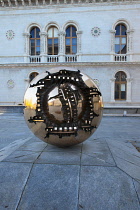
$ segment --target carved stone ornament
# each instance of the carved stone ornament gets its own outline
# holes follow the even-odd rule
[[[94,27],[93,29],[92,27],[91,34],[94,36],[99,36],[101,32],[100,28],[96,27]]]
[[[96,85],[93,80],[76,69],[63,69],[59,68],[56,72],[55,68],[48,72],[40,74],[31,81],[30,86],[27,90],[24,97],[24,102],[26,107],[24,113],[25,119],[29,127],[36,136],[47,143],[63,147],[77,144],[83,142],[93,134],[97,128],[101,120],[102,116],[102,98],[101,93]]]
[[[6,36],[8,40],[12,40],[14,38],[15,34],[13,30],[9,30],[6,32]]]
[[[10,79],[10,80],[7,81],[7,84],[8,88],[13,88],[15,85],[14,81]]]

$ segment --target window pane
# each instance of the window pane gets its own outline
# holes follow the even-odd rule
[[[72,26],[72,37],[76,37],[76,28]]]
[[[70,54],[70,46],[66,46],[66,54]]]
[[[40,55],[40,47],[36,47],[36,55]]]
[[[38,28],[36,28],[36,38],[40,38],[40,29]]]
[[[119,99],[119,84],[115,84],[115,99]]]
[[[126,28],[123,24],[121,27],[121,35],[126,35]]]
[[[34,73],[31,73],[29,77],[30,81],[30,82],[39,74],[36,72],[32,72]]]
[[[121,84],[121,91],[125,91],[125,84]]]
[[[48,39],[48,45],[52,45],[52,39]]]
[[[54,37],[58,37],[58,30],[55,26],[54,29]]]
[[[30,38],[34,38],[35,36],[35,28],[31,30],[30,33]]]
[[[48,36],[49,38],[53,37],[52,29],[51,27],[48,31]]]
[[[58,39],[54,39],[54,44],[58,44]]]
[[[31,55],[35,55],[35,48],[33,46],[31,49]]]
[[[72,53],[75,54],[77,53],[77,46],[72,46]]]
[[[35,47],[35,40],[33,39],[30,40],[31,46],[31,47]]]
[[[121,45],[121,54],[126,54],[126,45]]]
[[[126,93],[127,92],[123,91],[121,93],[121,99],[124,99],[125,101],[126,97]]]
[[[120,39],[121,38],[117,37],[115,39],[115,44],[120,44]]]
[[[66,45],[70,45],[70,39],[66,39]]]
[[[52,47],[48,47],[48,55],[52,55]]]
[[[72,45],[77,45],[77,38],[72,38]]]
[[[70,37],[70,28],[69,26],[66,30],[66,37]]]
[[[58,46],[54,46],[54,55],[57,55],[58,53]]]
[[[126,37],[122,37],[121,43],[124,44],[126,44]]]
[[[36,40],[36,45],[39,46],[40,46],[40,39]]]
[[[125,73],[122,72],[121,77],[121,81],[126,81],[126,77]]]
[[[120,53],[120,45],[115,45],[115,53],[118,54]]]
[[[115,35],[120,35],[120,25],[117,25],[115,29],[116,31]]]
[[[119,81],[120,77],[120,74],[118,73],[115,75],[116,81]]]

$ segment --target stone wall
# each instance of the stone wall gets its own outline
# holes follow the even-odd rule
[[[51,68],[62,67],[62,69],[69,68],[75,68],[86,74],[92,78],[99,87],[102,93],[104,103],[106,107],[131,107],[135,108],[139,107],[140,103],[140,93],[139,89],[140,79],[140,63],[126,63],[120,64],[119,62],[114,64],[114,62],[104,63],[94,63],[71,63],[65,64],[67,63],[49,64],[18,64],[0,65],[0,73],[1,77],[0,90],[0,95],[2,96],[0,99],[0,105],[14,105],[23,104],[24,94],[29,84],[29,75],[34,72],[42,73],[49,70],[51,73]],[[114,77],[117,71],[124,71],[127,76],[127,101],[114,101]]]
[[[48,26],[53,25],[57,26],[59,31],[60,46],[62,59],[61,57],[60,61],[64,62],[65,40],[65,30],[67,25],[71,24],[75,25],[77,29],[78,47],[78,62],[110,62],[114,60],[114,41],[115,27],[117,23],[124,23],[127,27],[127,61],[140,61],[140,41],[139,37],[140,33],[139,31],[140,25],[140,2],[123,2],[118,2],[120,3],[105,2],[94,4],[95,3],[73,4],[45,5],[43,7],[39,6],[13,7],[0,7],[0,14],[1,41],[0,56],[0,63],[16,63],[29,62],[29,42],[28,42],[30,30],[32,26],[39,26],[41,33],[41,50],[42,62],[46,62],[44,55],[47,55],[46,43]],[[94,29],[98,29],[98,33],[94,33]],[[11,30],[13,34],[9,35]]]

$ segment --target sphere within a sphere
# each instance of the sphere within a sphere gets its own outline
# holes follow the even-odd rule
[[[102,116],[102,111],[103,107],[101,94],[97,86],[92,79],[78,70],[61,69],[57,70],[53,69],[49,72],[43,73],[36,76],[34,80],[31,81],[30,85],[27,90],[24,97],[24,105],[25,103],[24,115],[28,126],[37,137],[46,142],[50,144],[56,145],[62,147],[68,146],[75,145],[84,141],[88,138],[94,133],[98,126],[101,120]]]

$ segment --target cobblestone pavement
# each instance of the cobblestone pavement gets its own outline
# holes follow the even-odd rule
[[[59,148],[45,143],[34,136],[28,128],[25,122],[22,114],[1,114],[0,117],[0,200],[0,210],[8,209],[9,210],[96,210],[140,210],[140,126],[140,117],[103,117],[101,124],[95,133],[86,141],[82,144],[67,148]]]

